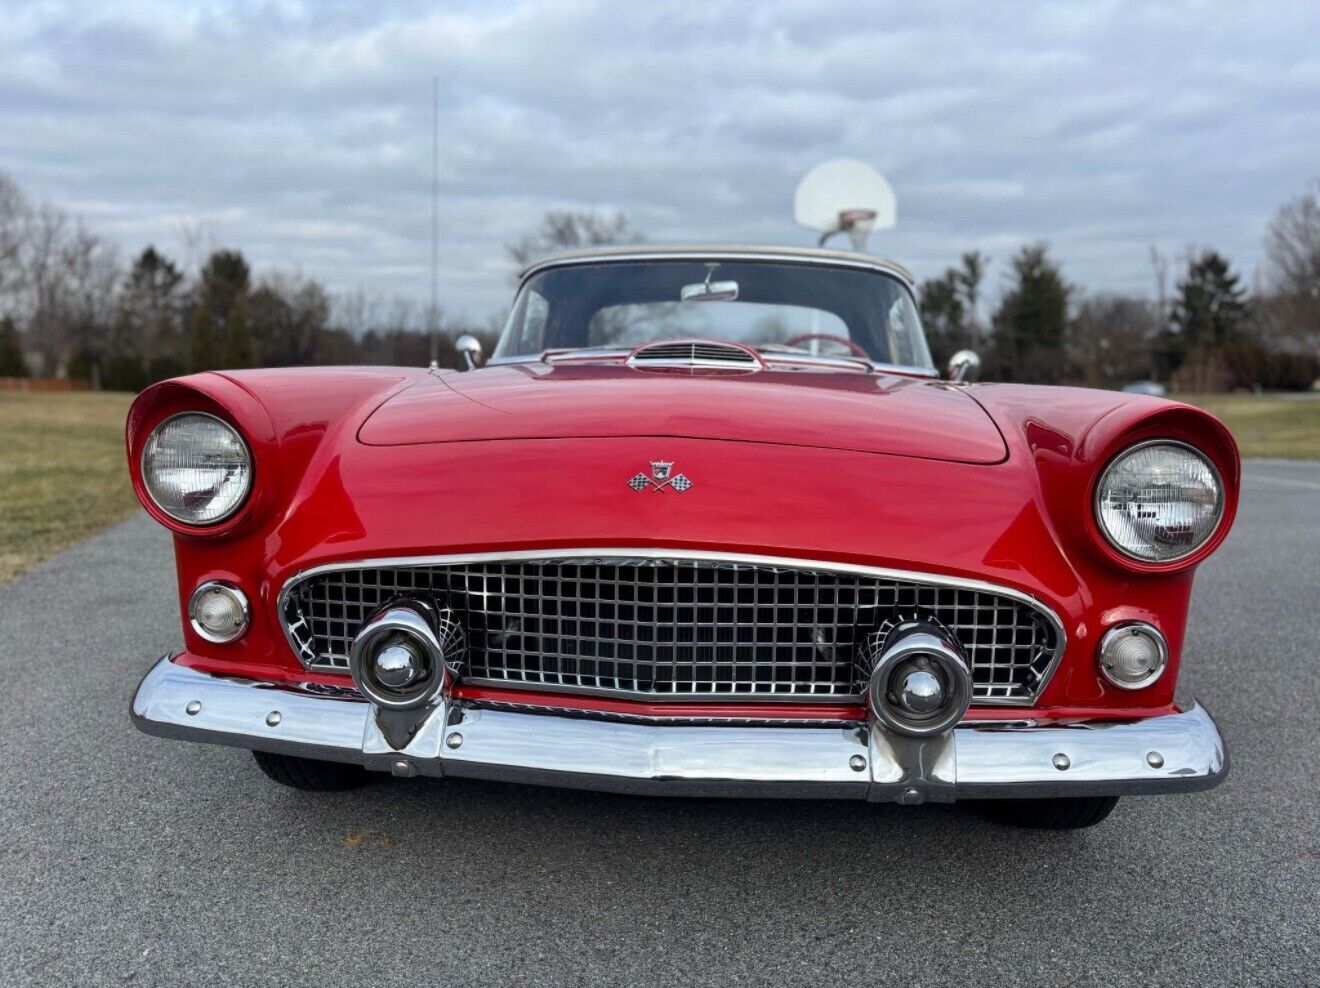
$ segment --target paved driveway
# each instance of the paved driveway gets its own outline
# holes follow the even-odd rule
[[[1207,795],[1126,799],[1104,826],[1072,835],[999,829],[963,807],[641,799],[460,781],[388,780],[353,794],[299,795],[266,782],[245,752],[149,739],[130,728],[126,708],[140,674],[177,639],[169,539],[139,516],[0,589],[0,983],[414,984],[749,983],[822,984],[1315,984],[1320,981],[1320,675],[1314,642],[1320,626],[1320,465],[1259,461],[1248,466],[1244,505],[1234,535],[1198,578],[1183,683],[1214,711],[1233,751],[1233,775]]]

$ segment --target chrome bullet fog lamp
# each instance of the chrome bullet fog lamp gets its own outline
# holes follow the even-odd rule
[[[378,651],[375,655],[373,673],[375,678],[382,686],[392,690],[402,690],[413,684],[421,675],[424,659],[418,647],[403,638],[396,638],[393,642]]]
[[[1154,626],[1141,622],[1135,622],[1114,627],[1107,632],[1101,641],[1099,649],[1099,664],[1104,677],[1114,685],[1124,689],[1135,690],[1151,685],[1161,677],[1168,661],[1167,644],[1162,634]]]
[[[465,650],[463,631],[452,611],[437,606],[429,600],[409,599],[394,602],[379,610],[365,623],[352,643],[349,658],[350,672],[359,691],[382,708],[401,710],[418,708],[432,702],[443,692]]]
[[[247,599],[243,592],[233,585],[217,581],[209,581],[199,586],[191,596],[188,609],[191,626],[197,634],[206,640],[215,643],[226,643],[239,638],[247,629],[250,619],[250,611]]]
[[[142,449],[140,464],[142,481],[153,503],[170,518],[189,525],[213,525],[230,517],[242,506],[251,489],[253,466],[248,447],[236,430],[218,417],[201,412],[189,412],[172,416],[161,423],[152,431]]]
[[[897,697],[899,706],[909,713],[919,716],[925,716],[936,713],[945,702],[946,692],[940,678],[936,673],[920,667],[914,663],[912,668],[901,671],[898,680],[899,685]]]
[[[878,719],[891,730],[911,737],[928,737],[948,731],[962,719],[971,701],[972,686],[968,663],[959,643],[947,630],[932,622],[912,621],[897,625],[879,641],[876,634],[868,647],[872,657],[872,671],[868,691],[869,705]]]
[[[1102,474],[1095,495],[1095,518],[1106,539],[1121,553],[1143,562],[1171,563],[1189,556],[1207,542],[1217,529],[1224,510],[1224,488],[1218,473],[1207,457],[1188,445],[1170,441],[1138,443],[1115,458]]]

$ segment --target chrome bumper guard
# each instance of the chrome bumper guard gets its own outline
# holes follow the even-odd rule
[[[391,730],[401,748],[389,742],[370,703],[280,685],[217,677],[179,666],[166,655],[145,676],[132,703],[132,722],[147,734],[355,764],[401,776],[423,775],[478,778],[637,794],[860,799],[914,803],[974,798],[1058,797],[1197,791],[1218,785],[1228,773],[1228,754],[1212,717],[1196,703],[1181,712],[1130,722],[1094,721],[1064,724],[1023,721],[964,723],[942,737],[914,741],[862,723],[835,727],[700,726],[626,723],[439,703],[405,740]]]

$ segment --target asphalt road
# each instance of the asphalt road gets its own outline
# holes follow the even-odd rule
[[[245,752],[147,738],[131,729],[126,708],[140,674],[177,640],[169,540],[143,516],[120,525],[0,589],[0,983],[539,984],[1315,984],[1320,983],[1320,675],[1315,644],[1320,610],[1320,465],[1258,460],[1248,466],[1243,507],[1234,534],[1198,578],[1183,684],[1214,711],[1232,749],[1233,775],[1218,791],[1183,797],[1130,798],[1098,829],[1063,835],[1000,829],[963,807],[644,799],[456,781],[388,780],[350,794],[299,795],[265,781]]]

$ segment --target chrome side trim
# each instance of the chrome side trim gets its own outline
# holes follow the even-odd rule
[[[310,667],[284,620],[286,602],[293,589],[299,582],[322,574],[355,569],[432,566],[515,561],[604,558],[713,561],[782,568],[842,573],[975,591],[1009,597],[1035,609],[1050,622],[1056,635],[1057,647],[1033,697],[985,699],[977,702],[977,706],[1032,706],[1048,685],[1067,648],[1067,635],[1063,624],[1055,612],[1035,596],[1015,589],[979,580],[856,564],[750,554],[665,548],[598,547],[594,548],[554,548],[497,552],[369,558],[340,561],[318,565],[296,572],[285,581],[277,597],[277,619],[292,652],[306,669]],[[798,696],[787,699],[801,701],[810,696]],[[508,685],[501,681],[491,681],[490,685]],[[842,702],[853,702],[856,698],[844,698]],[[764,697],[748,697],[754,702]],[[612,690],[608,695],[622,695]]]
[[[147,734],[356,764],[397,775],[460,776],[618,792],[672,795],[844,798],[911,803],[972,798],[1052,797],[1195,791],[1216,786],[1228,774],[1228,755],[1213,719],[1201,706],[1131,722],[1031,723],[965,723],[937,739],[907,739],[863,723],[816,727],[658,725],[614,722],[457,706],[443,701],[418,715],[418,723],[396,746],[378,722],[376,708],[364,702],[327,698],[266,683],[218,677],[180,666],[165,656],[148,671],[132,702],[132,722]]]

